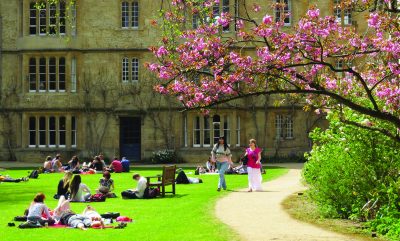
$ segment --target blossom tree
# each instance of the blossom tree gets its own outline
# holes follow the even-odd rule
[[[397,0],[342,0],[338,8],[348,8],[366,14],[368,27],[365,32],[359,33],[354,27],[344,26],[337,22],[334,16],[321,16],[318,6],[311,6],[294,27],[288,28],[284,26],[284,18],[280,21],[276,21],[268,14],[261,18],[251,17],[264,11],[260,6],[247,4],[245,0],[240,1],[241,13],[234,16],[228,12],[217,13],[213,10],[220,0],[171,0],[163,1],[161,11],[162,21],[153,23],[163,29],[163,36],[158,47],[150,47],[158,61],[146,64],[147,68],[158,75],[159,83],[154,89],[163,94],[174,96],[188,109],[199,109],[206,110],[215,105],[250,96],[273,95],[285,94],[303,97],[305,105],[315,107],[323,111],[337,111],[343,114],[347,109],[363,117],[356,119],[341,117],[343,122],[367,129],[380,132],[399,142],[400,118],[400,12]],[[222,30],[230,24],[235,26],[235,33],[228,35]],[[197,28],[193,29],[190,24],[195,16]],[[275,4],[273,7],[283,10],[283,4]]]

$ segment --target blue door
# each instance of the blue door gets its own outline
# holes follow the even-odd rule
[[[120,151],[121,157],[125,157],[129,160],[134,161],[140,161],[141,157],[141,117],[120,117]]]

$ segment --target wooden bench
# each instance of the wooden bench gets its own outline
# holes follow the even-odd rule
[[[165,193],[171,193],[175,195],[175,183],[176,165],[172,165],[174,166],[165,166],[163,167],[163,171],[161,175],[146,177],[147,179],[147,186],[150,187],[156,187],[160,189],[160,193],[162,197],[165,197]],[[172,190],[171,192],[167,192],[165,191],[165,187],[169,185],[172,185]],[[151,181],[152,178],[157,178],[157,181]]]

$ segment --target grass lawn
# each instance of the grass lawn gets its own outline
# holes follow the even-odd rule
[[[382,237],[371,237],[371,233],[367,229],[363,229],[363,223],[358,222],[349,220],[342,219],[324,218],[321,214],[316,204],[308,197],[307,193],[304,195],[292,195],[283,201],[283,206],[288,213],[294,218],[299,220],[313,224],[327,230],[329,230],[340,233],[353,238],[356,240],[371,241],[384,241],[389,240]]]
[[[36,193],[43,192],[46,196],[45,202],[52,210],[58,202],[52,198],[56,190],[58,181],[62,178],[62,174],[41,174],[38,179],[19,183],[0,183],[0,241],[13,240],[47,241],[80,240],[114,240],[118,241],[129,240],[175,240],[210,240],[214,241],[223,240],[239,240],[238,236],[228,227],[215,218],[214,211],[214,206],[217,199],[238,188],[247,187],[247,175],[226,175],[229,190],[221,193],[216,191],[218,175],[202,175],[203,184],[177,185],[177,196],[169,195],[165,198],[159,198],[148,200],[123,200],[120,196],[121,191],[135,187],[136,183],[131,178],[133,172],[138,172],[144,176],[159,174],[161,169],[143,168],[135,168],[131,173],[111,174],[115,182],[118,198],[108,199],[102,203],[91,203],[100,212],[119,212],[124,216],[128,216],[135,220],[124,229],[115,229],[97,230],[91,229],[84,231],[69,228],[61,229],[56,228],[28,229],[22,230],[15,227],[7,227],[7,223],[13,220],[14,216],[22,215],[24,211],[29,205]],[[101,177],[100,174],[82,175],[82,182],[88,185],[92,192],[98,187],[98,182]],[[275,167],[269,167],[263,179],[270,180],[284,174],[287,170]],[[8,170],[1,173],[16,178],[27,175],[28,170]],[[76,212],[82,212],[86,203],[72,203],[71,208]],[[190,171],[194,173],[194,169],[188,169],[184,171],[190,176]]]

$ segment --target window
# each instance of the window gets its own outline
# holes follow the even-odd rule
[[[30,117],[29,120],[29,147],[35,147],[37,142],[36,141],[36,118],[34,117]]]
[[[187,147],[188,145],[188,137],[187,122],[187,117],[185,114],[183,121],[183,125],[184,131],[183,135],[185,136],[183,136],[184,142],[184,147]]]
[[[234,11],[235,21],[238,21],[239,16],[240,18],[239,9],[239,0],[235,0],[234,5]],[[237,31],[237,27],[235,23],[235,31]]]
[[[293,121],[291,116],[289,115],[287,116],[286,117],[286,138],[289,139],[293,138]]]
[[[138,28],[139,26],[139,5],[137,1],[133,1],[132,4],[132,27],[134,28]]]
[[[30,4],[29,17],[29,34],[32,35],[36,35],[37,29],[37,13],[36,4],[35,2],[31,2]]]
[[[275,21],[278,22],[282,21],[283,18],[284,26],[290,26],[291,24],[291,0],[275,0],[276,5],[277,4],[275,8]]]
[[[71,147],[76,147],[77,145],[77,128],[76,117],[73,116],[71,119]]]
[[[47,9],[45,8],[41,9],[38,9],[39,13],[39,34],[41,35],[45,35],[47,32],[47,27],[46,25],[47,23],[46,19],[47,15],[46,13]]]
[[[138,82],[139,80],[139,59],[135,58],[132,58],[130,63],[130,61],[129,58],[125,57],[122,61],[122,82],[124,83],[133,82],[131,83]]]
[[[59,33],[61,34],[65,34],[66,32],[66,2],[62,0],[59,3]]]
[[[130,27],[136,30],[139,26],[139,2],[137,1],[123,1],[121,4],[121,27],[126,29]]]
[[[35,92],[37,88],[37,82],[36,84],[37,78],[36,79],[37,69],[36,67],[37,65],[36,63],[36,59],[34,58],[30,58],[29,61],[29,88],[30,92]]]
[[[58,72],[58,89],[60,92],[64,92],[65,91],[66,73],[65,59],[66,58],[62,57],[59,59]]]
[[[199,26],[199,19],[200,21],[199,16],[199,14],[197,13],[195,14],[193,14],[192,21],[192,27],[193,29],[197,29]]]
[[[45,92],[47,89],[46,82],[47,84],[46,77],[46,59],[44,58],[40,58],[39,61],[39,92]]]
[[[34,1],[30,2],[29,13],[29,35],[39,35],[56,34],[57,32],[62,35],[66,33],[66,4],[65,0],[60,0],[58,3],[42,1],[38,2]]]
[[[222,12],[225,13],[229,13],[229,0],[222,0]],[[225,32],[229,32],[230,28],[229,23],[228,25],[223,27],[223,31]]]
[[[236,138],[237,138],[236,142],[236,146],[240,146],[241,134],[241,121],[240,116],[237,116],[236,129]]]
[[[200,147],[201,143],[200,138],[201,129],[200,128],[200,117],[198,116],[196,116],[194,120],[193,127],[193,146],[196,147]]]
[[[56,145],[56,118],[54,117],[50,117],[49,120],[49,147],[55,147]]]
[[[220,2],[215,1],[213,7],[213,17],[214,19],[218,17],[219,17],[220,13]]]
[[[49,59],[49,91],[51,92],[55,92],[56,90],[56,57],[55,59],[54,57]]]
[[[58,147],[66,147],[66,136],[67,132],[66,125],[66,116],[55,117],[57,116],[44,117],[46,116],[41,116],[39,117],[29,117],[29,147],[51,147],[49,148]],[[70,130],[71,138],[71,147],[76,147],[76,141],[77,127],[76,119],[73,115],[71,118],[71,132]],[[38,126],[36,124],[38,119]]]
[[[351,25],[352,23],[352,9],[348,7],[346,7],[342,4],[342,0],[334,0],[334,14],[337,22],[344,25]]]
[[[220,116],[218,115],[214,115],[213,118],[213,133],[214,143],[217,143],[220,136],[221,136],[220,127]]]
[[[66,145],[66,118],[64,117],[60,117],[59,120],[59,125],[58,130],[59,132],[58,139],[59,137],[58,141],[59,147],[65,147]]]
[[[229,118],[230,117],[226,116],[224,118],[224,124],[223,129],[225,140],[227,144],[230,144],[230,123]]]
[[[134,82],[138,82],[139,78],[139,60],[137,58],[133,58],[132,61],[132,74],[131,72],[132,77],[132,81]]]
[[[46,145],[46,118],[44,117],[39,117],[39,147],[45,147]]]
[[[127,2],[122,2],[122,27],[125,28],[129,27],[129,3]]]
[[[49,9],[50,12],[49,17],[49,33],[52,34],[56,34],[57,20],[57,16],[56,18],[57,12],[57,7],[55,3],[51,3]]]
[[[210,147],[211,145],[211,136],[210,121],[210,117],[206,116],[204,117],[203,134],[203,147]]]
[[[123,58],[122,65],[122,81],[124,82],[128,82],[129,80],[129,59],[127,58]]]
[[[72,58],[71,65],[71,92],[76,92],[77,88],[77,84],[76,71],[76,58]]]
[[[293,120],[291,115],[285,115],[287,116],[281,115],[276,115],[275,123],[276,133],[276,139],[286,138],[287,139],[292,139],[293,137]]]
[[[42,57],[37,59],[35,58],[29,58],[29,76],[28,74],[29,81],[29,92],[65,92],[66,83],[66,61],[64,57],[59,58],[53,57],[48,58]]]

